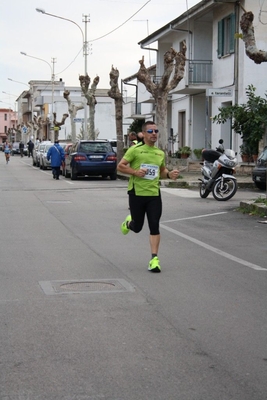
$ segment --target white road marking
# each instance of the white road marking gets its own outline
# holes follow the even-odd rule
[[[170,232],[175,235],[179,236],[206,249],[217,254],[230,260],[238,263],[242,265],[250,268],[254,270],[263,271],[267,271],[267,269],[242,259],[234,256],[219,249],[209,245],[194,238],[184,234],[172,228],[162,224],[160,224],[160,227]]]
[[[180,221],[193,219],[204,218],[214,216],[225,214],[229,213],[227,212],[220,212],[216,213],[200,215],[191,217],[182,218],[178,219],[174,219],[165,221],[162,222],[164,223],[175,222]]]
[[[174,188],[161,188],[160,190],[169,194],[172,194],[180,197],[187,198],[200,198],[198,191],[188,190],[190,189]]]

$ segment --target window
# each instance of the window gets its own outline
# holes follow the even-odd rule
[[[5,112],[4,116],[4,120],[7,121],[7,114]]]
[[[230,14],[230,15],[226,17],[218,22],[218,58],[234,53],[234,45],[235,23],[235,14]]]

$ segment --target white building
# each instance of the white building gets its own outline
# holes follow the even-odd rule
[[[41,139],[54,139],[53,122],[53,113],[56,113],[56,120],[60,122],[64,114],[69,114],[67,101],[63,96],[64,91],[68,90],[70,93],[69,97],[72,103],[77,106],[84,104],[84,96],[81,95],[81,88],[65,86],[65,83],[61,80],[54,82],[52,86],[51,81],[29,81],[29,90],[22,92],[17,100],[18,104],[18,124],[26,123],[32,121],[32,115],[37,117],[42,116],[43,124],[42,130],[35,133],[36,136],[40,136]],[[114,101],[108,95],[108,89],[96,89],[96,99],[97,103],[95,109],[95,131],[100,139],[111,139],[116,137],[115,110]],[[59,132],[59,140],[65,140],[71,136],[71,121],[69,116]],[[84,108],[78,111],[75,117],[76,135],[78,136],[84,123]],[[24,135],[23,140],[26,141],[34,134],[29,127],[27,131]],[[87,105],[87,118],[89,114],[89,108]]]
[[[192,148],[215,147],[221,137],[224,141],[226,147],[232,148],[239,153],[239,147],[243,139],[232,131],[230,122],[220,125],[212,123],[210,118],[219,113],[218,108],[228,105],[247,103],[245,89],[251,84],[256,87],[257,95],[264,97],[266,90],[265,80],[266,72],[266,62],[258,66],[246,56],[244,42],[235,34],[241,32],[239,25],[243,10],[252,11],[255,17],[254,23],[257,48],[266,50],[267,45],[266,34],[267,12],[267,3],[264,9],[260,9],[260,2],[253,0],[203,0],[190,9],[155,32],[139,42],[142,49],[157,52],[157,60],[156,71],[154,79],[160,78],[163,73],[163,65],[164,53],[172,47],[178,52],[184,41],[187,47],[187,58],[184,78],[174,90],[170,93],[168,107],[168,137],[177,135],[176,148],[186,145]],[[147,114],[147,119],[151,119],[147,110],[147,104],[154,101],[143,85],[137,82],[138,86],[138,100],[141,104],[141,115]],[[153,114],[153,104],[150,108],[150,114]]]

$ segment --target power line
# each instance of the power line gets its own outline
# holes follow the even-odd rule
[[[124,22],[120,25],[108,33],[104,35],[101,36],[101,37],[91,40],[89,40],[89,42],[93,42],[101,39],[109,35],[120,28],[121,27],[125,24],[131,19],[140,11],[152,0],[149,0],[140,8],[130,17]]]

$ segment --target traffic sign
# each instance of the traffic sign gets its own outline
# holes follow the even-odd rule
[[[233,89],[231,88],[222,89],[220,88],[210,88],[206,89],[206,96],[215,97],[232,97],[233,95]]]
[[[84,118],[74,118],[74,122],[83,123],[84,122]]]

